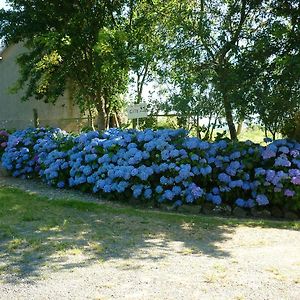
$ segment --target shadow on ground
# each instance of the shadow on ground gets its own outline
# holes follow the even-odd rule
[[[230,256],[227,252],[221,250],[218,245],[231,236],[237,224],[223,225],[222,220],[213,218],[194,216],[182,216],[152,211],[144,211],[131,208],[112,207],[75,201],[61,200],[50,201],[44,198],[11,188],[0,188],[0,280],[16,284],[22,279],[28,281],[39,278],[46,270],[69,270],[98,262],[103,263],[112,259],[160,260],[175,252],[179,255],[203,255],[217,257]]]

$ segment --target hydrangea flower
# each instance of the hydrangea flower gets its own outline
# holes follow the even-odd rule
[[[266,195],[260,194],[256,196],[256,202],[259,204],[257,205],[263,206],[269,204],[269,201]]]
[[[103,132],[94,131],[83,133],[75,137],[59,129],[38,128],[17,131],[7,137],[7,141],[0,142],[5,144],[5,149],[1,159],[1,165],[14,176],[27,177],[41,177],[46,183],[60,188],[71,187],[100,194],[109,193],[116,195],[124,193],[130,197],[160,201],[168,201],[175,205],[194,202],[201,198],[218,205],[223,203],[231,205],[233,200],[237,206],[249,208],[255,205],[267,205],[275,197],[290,197],[289,201],[296,201],[297,197],[291,197],[297,194],[300,183],[300,161],[299,157],[300,145],[292,141],[283,140],[269,141],[268,146],[262,146],[249,141],[237,143],[224,140],[209,143],[196,138],[190,138],[185,130],[154,130],[148,129],[144,131],[111,129]]]

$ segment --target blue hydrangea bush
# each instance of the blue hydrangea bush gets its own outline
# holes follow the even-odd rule
[[[110,129],[104,132],[93,131],[74,136],[59,129],[50,129],[38,128],[18,131],[9,136],[6,149],[2,157],[2,166],[16,177],[36,177],[41,178],[50,185],[60,188],[75,188],[114,198],[130,199],[135,198],[153,203],[167,203],[175,207],[187,203],[203,204],[209,202],[216,206],[227,205],[250,209],[254,207],[277,206],[287,208],[296,212],[300,212],[300,143],[283,139],[270,142],[263,146],[249,142],[232,142],[228,140],[222,140],[210,143],[188,135],[185,130],[147,130],[143,131]]]

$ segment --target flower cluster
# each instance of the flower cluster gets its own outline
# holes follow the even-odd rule
[[[61,188],[70,187],[114,197],[121,194],[126,199],[133,197],[145,201],[166,202],[176,206],[185,203],[199,203],[208,201],[216,205],[224,204],[246,208],[269,205],[284,205],[296,210],[300,209],[299,191],[300,187],[300,144],[294,141],[278,140],[263,146],[249,142],[234,142],[223,140],[210,143],[190,136],[185,130],[147,130],[143,131],[110,129],[104,132],[93,131],[75,136],[70,135],[58,129],[45,129],[30,129],[15,132],[9,138],[5,152],[2,157],[2,165],[15,176],[32,177],[40,177],[49,184]]]
[[[5,149],[7,146],[7,145],[9,134],[6,130],[0,130],[0,156],[2,155],[5,150]]]
[[[50,152],[57,147],[62,137],[67,135],[67,133],[59,129],[54,129],[36,128],[38,129],[29,128],[25,130],[19,130],[10,135],[8,140],[6,149],[2,156],[2,166],[6,169],[11,172],[14,177],[21,177],[25,178],[27,176],[33,177],[34,176],[38,176],[42,165]]]

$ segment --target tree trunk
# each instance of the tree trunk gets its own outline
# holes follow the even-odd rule
[[[218,114],[216,117],[215,115],[215,120],[212,127],[209,139],[212,140],[213,140],[213,134],[217,124],[218,118]]]
[[[268,137],[268,133],[267,128],[268,127],[264,126],[264,132],[266,139]]]
[[[237,133],[238,137],[242,132],[243,126],[243,120],[239,120],[241,121],[238,123],[237,129]]]
[[[204,139],[208,140],[209,139],[209,135],[211,124],[212,117],[212,113],[210,113],[209,118],[209,119],[208,123],[207,128]]]
[[[113,125],[112,123],[111,125],[111,112],[106,112],[105,124],[105,128],[106,130],[114,126]]]
[[[223,104],[224,106],[226,119],[230,134],[231,141],[232,140],[237,140],[237,134],[235,126],[233,120],[232,109],[231,104],[226,94],[227,93],[223,93]]]
[[[88,107],[88,124],[95,132],[95,128],[93,115],[92,110],[89,102]]]
[[[120,125],[118,117],[116,112],[112,115],[114,116],[114,120],[115,126],[116,128],[120,128]]]
[[[107,120],[107,115],[105,107],[105,102],[103,98],[101,96],[101,101],[99,102],[98,103],[96,107],[98,113],[97,124],[98,130],[106,130]]]
[[[200,121],[199,115],[196,116],[196,120],[197,126],[196,124],[197,128],[196,127],[197,136],[200,140],[201,138],[201,134],[199,121]]]

